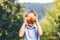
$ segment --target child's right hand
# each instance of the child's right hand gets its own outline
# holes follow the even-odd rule
[[[24,18],[24,23],[27,23],[27,17]]]

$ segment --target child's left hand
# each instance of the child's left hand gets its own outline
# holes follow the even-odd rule
[[[38,18],[36,16],[36,24],[38,22]]]

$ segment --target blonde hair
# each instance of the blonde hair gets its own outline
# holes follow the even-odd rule
[[[36,16],[37,16],[36,12],[32,10],[28,12],[25,14],[25,16],[26,18],[29,13],[33,13],[35,17]]]

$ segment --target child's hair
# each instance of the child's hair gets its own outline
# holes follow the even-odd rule
[[[36,16],[37,16],[36,12],[32,10],[28,12],[25,14],[25,16],[26,18],[29,13],[33,13],[35,17]]]

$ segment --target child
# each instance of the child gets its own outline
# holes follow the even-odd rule
[[[26,13],[25,18],[23,24],[20,29],[19,32],[19,37],[24,37],[24,40],[39,40],[41,35],[43,34],[41,27],[39,24],[36,13],[33,11],[29,11],[31,12],[27,12],[27,15]],[[37,18],[36,19],[36,21],[35,22],[27,23],[27,17],[29,17],[30,16]]]

